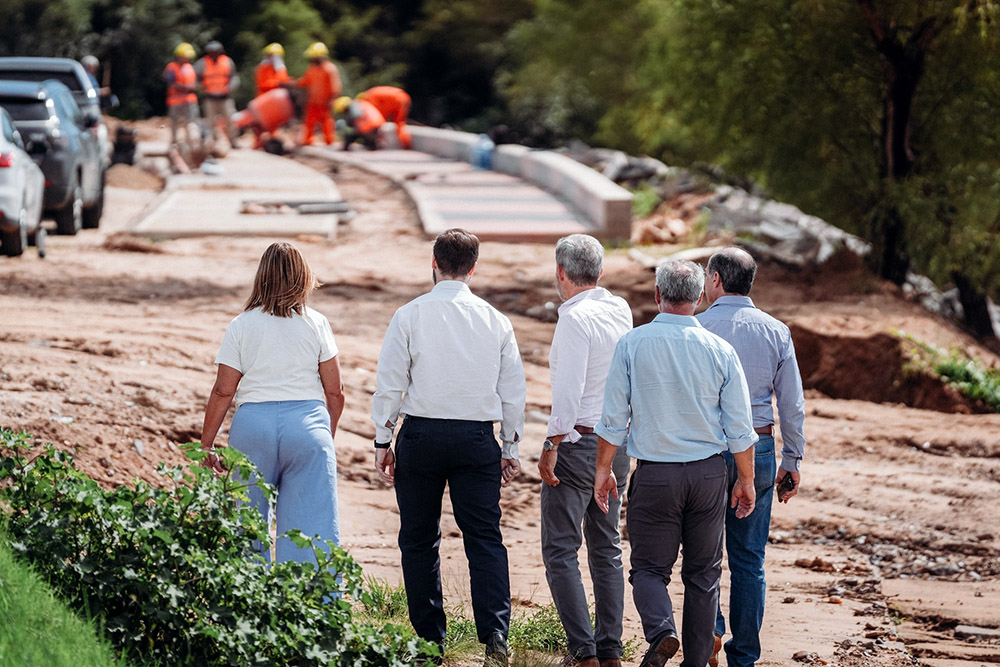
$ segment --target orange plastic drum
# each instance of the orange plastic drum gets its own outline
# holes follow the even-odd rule
[[[239,127],[253,126],[265,132],[272,132],[276,130],[295,116],[295,108],[288,90],[284,88],[276,88],[260,95],[249,102],[247,109],[235,115],[234,120]]]

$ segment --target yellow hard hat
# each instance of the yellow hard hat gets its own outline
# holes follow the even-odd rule
[[[304,53],[305,57],[312,59],[321,57],[325,57],[329,55],[329,51],[326,45],[320,42],[315,42],[306,49]]]
[[[340,96],[334,102],[333,107],[335,114],[343,114],[348,107],[352,103],[352,98],[348,96]]]
[[[174,56],[192,59],[197,55],[194,48],[189,42],[182,42],[175,47]]]
[[[275,42],[267,45],[263,50],[263,53],[267,55],[274,55],[284,57],[285,54],[283,46],[280,44]]]

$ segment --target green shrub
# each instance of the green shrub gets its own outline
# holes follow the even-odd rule
[[[633,192],[633,201],[632,205],[634,218],[646,218],[652,214],[663,200],[657,192],[649,184],[644,182]]]
[[[252,479],[252,465],[233,448],[221,449],[229,474],[217,476],[197,463],[205,457],[196,443],[186,447],[192,465],[160,469],[167,483],[160,489],[140,481],[106,491],[73,467],[71,456],[48,447],[41,453],[29,449],[27,436],[2,430],[0,444],[7,453],[0,460],[0,479],[5,480],[0,496],[6,508],[11,545],[73,607],[101,621],[110,641],[131,659],[150,665],[314,665],[407,665],[419,652],[435,653],[437,649],[416,638],[411,630],[390,624],[379,626],[352,618],[350,598],[363,601],[370,595],[362,587],[360,567],[340,548],[295,534],[289,536],[301,546],[313,549],[318,563],[265,563],[254,542],[270,543],[266,524],[246,500],[246,486],[240,479]]]
[[[4,540],[0,539],[0,665],[44,665],[48,667],[107,667],[118,664],[109,645],[99,640],[95,629],[77,617],[61,602],[56,599],[46,584],[27,566],[15,560]]]
[[[1000,412],[1000,371],[985,368],[974,360],[959,357],[953,354],[949,359],[940,362],[935,365],[935,371],[944,379],[958,388],[960,392],[969,398],[983,403],[989,407],[995,412]]]

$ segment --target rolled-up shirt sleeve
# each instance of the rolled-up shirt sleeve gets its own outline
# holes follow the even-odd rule
[[[508,327],[505,333],[505,338],[500,355],[500,370],[497,383],[497,393],[501,400],[502,412],[500,435],[503,447],[502,458],[509,459],[517,459],[519,454],[518,442],[523,432],[526,397],[526,382],[520,353],[512,327]]]
[[[572,443],[579,440],[580,436],[574,429],[577,422],[579,408],[586,384],[588,356],[584,353],[589,349],[589,342],[580,327],[572,319],[568,318],[557,323],[553,339],[552,348],[555,354],[553,368],[551,375],[552,401],[552,409],[548,425],[547,436],[566,435],[566,441]]]
[[[721,422],[725,433],[728,448],[731,453],[739,453],[748,449],[759,441],[754,429],[748,385],[738,357],[734,351],[727,355],[726,373],[727,377],[720,391]]]
[[[790,336],[784,354],[778,365],[774,380],[774,389],[782,438],[782,453],[781,468],[790,471],[799,471],[806,443],[804,433],[805,404],[801,378],[792,341]]]
[[[376,441],[384,443],[391,442],[393,435],[404,393],[409,385],[410,356],[408,346],[408,337],[397,311],[390,323],[379,356],[377,370],[377,388],[372,400],[372,418],[376,431]]]
[[[613,446],[622,446],[627,439],[631,412],[631,373],[627,342],[627,335],[617,343],[610,367],[605,389],[604,401],[601,418],[595,429],[595,433]]]

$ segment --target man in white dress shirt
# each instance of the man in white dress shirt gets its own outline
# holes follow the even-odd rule
[[[607,515],[597,506],[593,493],[598,441],[593,429],[601,417],[605,382],[618,339],[632,328],[632,313],[626,301],[597,286],[603,267],[603,247],[595,238],[581,233],[561,238],[556,245],[556,288],[564,302],[560,307],[549,358],[552,392],[552,410],[538,468],[544,483],[541,489],[541,522],[542,552],[550,591],[565,630],[569,652],[567,663],[584,667],[619,667],[622,653],[621,635],[624,598],[624,580],[619,528],[621,502],[615,497]],[[587,543],[589,566],[594,591],[595,611],[593,626],[579,567],[578,552],[585,536]],[[629,457],[622,447],[613,462],[621,498],[629,468]]]
[[[376,468],[381,479],[395,486],[400,515],[399,545],[410,620],[418,635],[443,647],[446,629],[440,576],[441,504],[446,482],[449,487],[455,519],[462,532],[469,563],[473,613],[479,640],[486,645],[486,665],[507,665],[507,637],[511,609],[507,554],[500,531],[500,490],[519,472],[518,443],[523,427],[527,383],[510,319],[471,292],[468,285],[478,260],[479,238],[463,230],[453,229],[438,235],[433,248],[434,289],[398,309],[389,325],[379,357],[372,415],[376,428]],[[389,448],[400,415],[403,419],[394,451]],[[502,449],[496,443],[493,425],[499,420]]]

